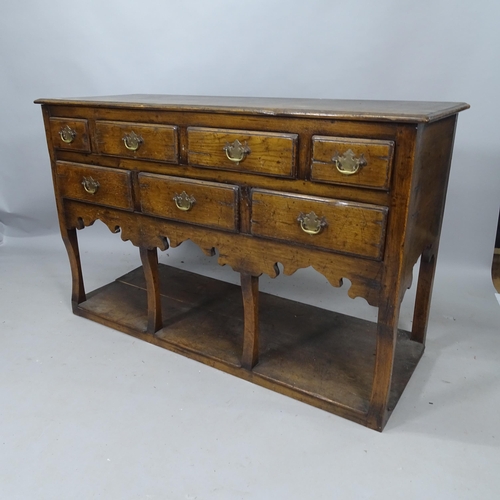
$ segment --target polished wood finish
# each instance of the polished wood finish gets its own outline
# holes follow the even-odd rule
[[[334,253],[320,249],[313,251],[308,247],[299,245],[291,248],[289,243],[270,239],[256,238],[246,234],[223,231],[192,225],[187,235],[185,224],[135,213],[126,214],[125,212],[107,207],[82,203],[65,199],[64,210],[64,224],[82,229],[93,224],[96,220],[100,220],[113,232],[119,231],[124,241],[129,241],[136,246],[156,247],[165,251],[169,246],[176,247],[189,238],[208,255],[213,255],[215,247],[218,251],[218,264],[228,265],[238,272],[248,272],[256,277],[264,273],[274,278],[281,274],[277,262],[283,265],[283,274],[290,275],[299,269],[312,266],[324,275],[333,286],[340,287],[344,278],[350,279],[351,285],[347,292],[351,298],[364,297],[371,306],[380,306],[380,279],[384,266],[383,262]],[[168,240],[162,235],[168,235]]]
[[[176,126],[162,125],[151,125],[140,123],[132,123],[126,122],[97,120],[95,123],[95,134],[98,154],[162,161],[177,163],[178,159],[178,135]],[[127,148],[125,144],[124,137],[132,132],[138,135],[143,141],[140,145],[137,150],[133,151]]]
[[[143,267],[145,283],[146,283],[147,297],[148,305],[147,303],[148,319],[146,331],[149,333],[153,334],[161,328],[163,323],[162,316],[158,266],[157,248],[149,249],[144,247],[140,247],[140,255]]]
[[[295,173],[297,134],[283,134],[238,130],[229,130],[189,127],[187,131],[188,145],[188,163],[195,166],[201,166],[261,174],[284,177],[293,177]],[[228,158],[224,148],[226,144],[230,144],[237,140],[249,148],[249,152],[240,162],[236,163]]]
[[[445,197],[458,112],[469,107],[463,103],[414,103],[400,102],[222,98],[178,96],[118,96],[105,98],[41,100],[44,116],[62,237],[67,249],[73,277],[72,302],[75,313],[104,324],[378,430],[382,430],[424,350]],[[340,286],[344,277],[350,280],[349,297],[362,297],[380,310],[376,325],[258,292],[258,277],[264,273],[276,278],[281,268],[286,275],[311,265],[334,286]],[[76,232],[98,220],[139,248],[143,267],[94,292],[85,293]],[[158,265],[157,250],[179,245],[187,239],[241,274],[241,288]],[[412,333],[398,330],[400,304],[411,282],[413,266],[421,257]],[[351,176],[336,167],[341,156],[360,159],[359,167]],[[74,133],[70,142],[60,130],[67,125]],[[228,158],[228,147],[233,145],[241,154]]]
[[[285,116],[330,119],[410,123],[427,123],[441,119],[469,108],[467,103],[443,102],[408,101],[317,99],[242,97],[199,96],[142,94],[129,94],[131,95],[101,96],[85,98],[59,99],[38,99],[34,103],[51,105],[90,106],[94,108],[105,108],[172,111],[191,112],[205,111],[218,114],[240,114],[262,116]]]
[[[74,312],[81,316],[94,319],[137,337],[286,395],[348,418],[365,425],[372,387],[377,329],[374,323],[292,301],[264,293],[259,293],[259,362],[251,370],[244,363],[245,353],[244,304],[240,287],[163,265],[159,265],[161,303],[164,315],[163,326],[154,335],[147,333],[145,327],[147,319],[147,296],[144,276],[141,267],[93,292]],[[423,353],[423,345],[409,340],[409,332],[398,330],[394,366],[389,398],[389,407],[394,408]],[[248,276],[242,279],[243,290],[246,279],[255,286],[255,280]]]
[[[141,209],[144,213],[179,221],[233,231],[238,230],[238,205],[239,191],[238,187],[217,183],[179,178],[154,174],[140,173],[139,178]],[[183,191],[194,200],[190,209],[186,211],[180,209],[175,205],[174,197],[182,193]]]
[[[251,231],[253,235],[300,243],[307,246],[320,248],[378,259],[382,257],[385,238],[385,231],[388,208],[345,201],[261,190],[252,190],[252,209]],[[326,225],[318,234],[311,235],[303,231],[300,224],[297,220],[300,214],[309,214],[312,210],[318,218],[324,218]]]
[[[55,149],[67,149],[73,151],[90,152],[90,138],[88,126],[88,121],[85,119],[50,118],[49,123],[50,136]],[[67,126],[75,134],[73,139],[70,143],[64,142],[60,134]]]
[[[394,148],[394,142],[360,139],[349,139],[320,136],[313,136],[312,140],[313,146],[311,173],[311,180],[318,182],[326,182],[336,184],[349,184],[361,187],[369,187],[387,190],[389,186]],[[366,162],[355,174],[348,175],[338,170],[333,160],[336,154],[342,155],[350,150],[358,157],[363,156]]]
[[[259,358],[259,336],[260,332],[259,321],[259,300],[258,277],[252,276],[246,273],[241,273],[241,288],[243,301],[244,311],[243,351],[241,361],[241,365],[248,370],[252,369],[258,362]]]
[[[127,210],[133,210],[131,179],[130,172],[103,167],[63,162],[57,162],[56,169],[57,181],[60,191],[60,195],[64,198],[85,201],[102,205],[106,205]],[[83,183],[85,178],[91,178],[98,182],[99,186],[94,194],[86,191]]]
[[[72,288],[71,301],[74,309],[79,304],[86,301],[86,296],[83,278],[79,249],[78,240],[75,227],[70,229],[66,229],[62,231],[62,238],[67,251],[70,263],[72,275]]]

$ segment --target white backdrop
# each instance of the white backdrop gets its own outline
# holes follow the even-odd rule
[[[446,0],[348,0],[298,0],[182,0],[81,0],[73,3],[66,0],[3,0],[0,21],[0,224],[0,238],[54,232],[57,227],[50,174],[40,108],[31,103],[35,98],[140,93],[161,93],[371,99],[467,101],[473,108],[460,114],[442,238],[440,263],[486,269],[490,267],[500,200],[500,143],[497,124],[498,108],[500,38],[499,34],[500,2],[494,0],[468,1]]]
[[[408,500],[498,498],[499,478],[498,416],[500,412],[499,312],[489,275],[500,200],[500,148],[498,92],[500,88],[500,0],[0,0],[0,244],[0,473],[0,498],[59,498],[66,490],[71,498],[195,498],[223,499],[314,498],[318,500],[394,498],[397,490]],[[72,315],[69,301],[71,276],[58,230],[48,157],[40,108],[32,103],[35,98],[104,95],[123,93],[161,93],[331,98],[466,101],[473,107],[459,115],[427,349],[383,436],[366,429],[147,344]],[[137,250],[98,224],[80,237],[87,290],[95,289],[140,264]],[[376,311],[362,299],[350,300],[344,290],[333,289],[320,274],[307,269],[285,279],[261,279],[261,289],[368,319],[376,320]],[[162,259],[200,273],[209,259],[187,242],[176,251],[162,252]],[[209,273],[237,282],[237,274],[212,262]],[[404,300],[400,326],[409,329],[412,317],[411,301]]]

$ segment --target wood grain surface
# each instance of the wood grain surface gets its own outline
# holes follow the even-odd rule
[[[139,178],[141,211],[144,213],[179,221],[233,231],[238,231],[238,206],[239,192],[238,187],[204,181],[192,180],[175,177],[144,173],[140,173]],[[192,208],[187,211],[179,210],[173,198],[184,193],[194,200]]]
[[[311,180],[315,181],[375,188],[388,190],[390,185],[390,177],[394,148],[394,142],[349,138],[339,138],[323,136],[312,136],[313,148],[311,170]],[[333,160],[334,155],[342,156],[350,149],[359,160],[362,156],[366,164],[360,168],[355,174],[347,175],[338,170]]]
[[[291,177],[295,176],[297,134],[258,132],[243,130],[230,130],[189,127],[187,131],[188,149],[188,163],[195,166],[203,166],[228,170],[235,170],[241,172],[249,172],[280,177]],[[228,159],[224,147],[236,140],[248,147],[250,151],[241,162],[236,163]]]
[[[97,147],[97,151],[102,154],[109,155],[163,161],[173,163],[177,163],[178,159],[178,142],[177,127],[170,125],[154,125],[141,123],[97,120],[95,126],[95,134]],[[135,152],[126,148],[123,138],[132,132],[138,135],[144,141]]]
[[[51,117],[49,121],[49,127],[51,139],[56,149],[65,149],[73,151],[86,152],[90,152],[90,137],[88,125],[88,121],[85,119],[71,118],[55,118]],[[62,140],[59,132],[68,126],[75,134],[74,138],[71,143],[67,143]]]
[[[388,210],[384,207],[324,198],[319,198],[255,189],[252,193],[252,210],[251,231],[253,235],[294,242],[313,247],[368,257],[380,260],[383,255],[387,214]],[[319,234],[308,234],[302,230],[298,218],[300,214],[308,214],[312,212],[319,218],[324,218],[326,226]]]
[[[130,95],[79,99],[41,99],[61,233],[69,258],[72,276],[71,301],[75,313],[380,431],[387,422],[424,349],[458,111],[469,108],[465,103]],[[338,288],[348,278],[350,298],[362,297],[379,310],[376,324],[258,292],[259,275],[287,275],[311,266]],[[143,267],[92,293],[85,290],[76,230],[91,226],[97,220],[138,248]],[[207,254],[240,274],[241,286],[231,285],[159,265],[156,251],[180,245],[189,239]],[[412,281],[414,264],[420,259],[412,332],[401,332],[398,327],[401,302]],[[348,176],[337,168],[344,154],[363,160],[357,172]],[[74,138],[65,144],[59,133],[68,125]],[[132,133],[140,139],[134,152],[125,144]],[[243,157],[227,148],[238,141],[244,149]]]
[[[69,163],[65,162],[57,162],[56,170],[59,193],[63,198],[75,199],[114,207],[129,210],[133,210],[133,205],[131,187],[131,173],[127,171],[103,167]],[[95,194],[88,193],[85,189],[83,185],[84,178],[90,178],[98,182],[99,186]]]
[[[467,103],[459,102],[356,100],[281,98],[249,97],[205,96],[130,94],[131,95],[103,96],[67,99],[37,99],[35,104],[85,106],[130,109],[200,111],[211,113],[245,114],[250,115],[316,117],[324,119],[354,119],[366,121],[390,121],[408,123],[435,121],[457,113],[470,107]]]

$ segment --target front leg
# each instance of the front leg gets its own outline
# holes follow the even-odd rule
[[[148,316],[147,333],[154,333],[161,329],[163,324],[162,316],[158,264],[157,248],[149,249],[144,247],[140,247],[140,253],[146,284],[148,308]]]
[[[64,228],[61,228],[61,235],[67,251],[70,263],[72,278],[72,295],[71,297],[73,309],[75,309],[78,305],[86,300],[86,296],[84,286],[78,242],[77,231],[75,228],[68,229]]]
[[[399,316],[400,306],[400,300],[397,294],[392,295],[379,307],[375,361],[375,366],[372,390],[367,418],[367,426],[381,432],[388,419],[392,409],[388,408],[396,346]]]
[[[241,287],[243,299],[244,315],[243,353],[241,363],[244,368],[250,370],[258,363],[259,347],[259,294],[258,285],[259,277],[246,273],[241,273]]]

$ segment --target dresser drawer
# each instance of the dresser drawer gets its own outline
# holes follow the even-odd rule
[[[390,177],[394,148],[394,142],[388,141],[320,136],[313,136],[312,141],[313,147],[311,173],[311,180],[319,182],[354,185],[370,188],[389,190]]]
[[[80,152],[90,152],[90,146],[88,124],[87,119],[76,119],[56,118],[52,117],[49,121],[50,132],[53,145],[57,149],[73,150]]]
[[[175,177],[145,173],[140,173],[139,178],[141,209],[143,213],[174,220],[236,232],[238,228],[238,187],[211,182],[195,180],[191,180]]]
[[[388,209],[380,206],[330,199],[255,189],[252,192],[252,210],[251,231],[253,235],[298,243],[309,246],[382,260]]]
[[[162,125],[153,125],[129,122],[109,121],[96,121],[96,135],[98,152],[102,154],[123,157],[154,160],[174,163],[178,163],[178,132],[176,126]]]
[[[65,162],[56,162],[57,185],[61,197],[78,200],[129,210],[133,210],[130,173],[131,172],[127,171],[103,167],[91,166]]]
[[[188,127],[188,163],[195,166],[233,170],[279,177],[294,177],[296,165],[297,134],[273,133],[238,130],[214,129],[210,128]]]

